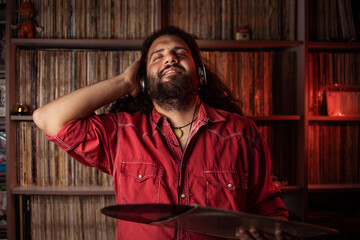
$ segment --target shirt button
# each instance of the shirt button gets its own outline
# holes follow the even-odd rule
[[[138,176],[139,180],[140,179],[143,177],[140,173]]]
[[[184,194],[180,194],[182,195],[179,197],[184,198],[186,197],[186,194],[182,193]]]
[[[229,183],[228,186],[230,188],[234,187],[233,186],[233,184]]]

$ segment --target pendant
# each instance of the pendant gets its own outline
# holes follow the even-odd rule
[[[173,129],[173,131],[177,138],[180,139],[183,135],[183,131],[180,129]]]

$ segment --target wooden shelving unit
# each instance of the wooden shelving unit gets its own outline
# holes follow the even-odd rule
[[[140,50],[142,45],[142,39],[121,40],[115,39],[20,39],[9,36],[8,40],[8,63],[6,67],[8,79],[8,102],[10,107],[16,102],[14,94],[15,93],[16,63],[15,55],[16,49],[90,49],[113,50]],[[196,40],[202,50],[215,51],[297,51],[298,72],[304,72],[304,57],[303,53],[304,45],[304,32],[298,30],[298,36],[296,41],[246,41],[224,40]],[[52,187],[18,186],[16,176],[12,175],[9,179],[8,187],[10,200],[9,209],[9,220],[12,224],[9,228],[9,239],[15,239],[16,233],[15,207],[14,199],[23,195],[64,195],[68,196],[79,195],[113,195],[113,189],[106,187]],[[290,205],[296,206],[294,213],[302,218],[304,217],[304,191],[305,185],[303,161],[304,143],[300,141],[299,146],[299,156],[295,160],[298,171],[295,182],[288,186],[281,187],[284,197],[284,201],[291,201]],[[303,125],[304,118],[303,107],[304,97],[303,88],[304,82],[303,76],[299,73],[296,85],[301,87],[297,90],[299,108],[294,115],[280,115],[262,116],[250,117],[255,121],[267,122],[272,123],[280,122]],[[15,173],[17,168],[16,163],[16,148],[14,147],[16,143],[16,124],[24,121],[28,122],[32,121],[32,116],[9,115],[6,119],[9,136],[8,158],[12,160],[7,172]],[[297,24],[301,26],[304,13],[304,1],[298,1],[298,15],[300,19]],[[8,11],[9,19],[11,19],[15,11]],[[10,3],[8,8],[13,9],[12,3]],[[302,130],[298,134],[303,135]],[[164,17],[163,21],[167,21]]]
[[[295,165],[295,180],[288,186],[281,187],[284,202],[298,219],[305,220],[307,214],[308,194],[326,191],[337,192],[359,192],[360,184],[308,184],[308,172],[310,161],[309,151],[310,125],[316,122],[334,122],[359,124],[360,116],[344,116],[334,117],[318,115],[311,115],[309,111],[309,94],[310,90],[309,67],[308,62],[310,53],[320,51],[349,52],[353,51],[358,52],[360,48],[360,42],[345,43],[316,41],[309,39],[310,19],[309,6],[316,1],[304,0],[297,0],[296,5],[296,41],[246,41],[224,40],[197,40],[201,50],[216,51],[295,51],[297,64],[296,89],[296,100],[297,106],[294,114],[249,117],[256,122],[258,121],[269,125],[276,124],[295,125],[297,131],[295,136],[296,140],[296,158],[291,160]],[[5,117],[7,137],[7,153],[8,165],[7,169],[8,213],[8,239],[12,240],[16,238],[17,231],[16,226],[15,212],[16,204],[14,199],[23,195],[113,195],[113,189],[108,187],[52,187],[18,186],[16,159],[16,123],[27,121],[32,121],[32,116],[11,115],[8,109],[9,114]],[[16,62],[16,49],[90,49],[113,50],[140,50],[142,45],[142,39],[133,39],[129,40],[119,39],[19,39],[7,34],[7,60],[6,64],[7,92],[7,106],[10,110],[16,101],[15,96]],[[13,2],[9,0],[7,15],[9,19],[13,19],[15,14]],[[7,24],[7,32],[10,33],[10,20]],[[166,25],[166,18],[162,17],[162,25]],[[164,0],[163,6],[167,5]],[[288,144],[295,144],[289,141]]]

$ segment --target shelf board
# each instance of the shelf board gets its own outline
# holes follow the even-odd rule
[[[308,48],[312,50],[360,50],[360,42],[318,42],[312,41],[308,43]]]
[[[308,187],[308,191],[311,192],[320,192],[337,191],[360,191],[360,184],[309,184]]]
[[[291,120],[295,121],[303,119],[302,118],[302,116],[298,115],[272,115],[268,116],[249,116],[247,117],[255,121],[286,121]]]
[[[31,38],[33,39],[27,38],[11,38],[11,44],[14,44],[23,48],[53,48],[60,49],[58,48],[77,49],[86,49],[90,48],[109,49],[114,49],[141,50],[143,40],[139,39],[78,39],[47,39]]]
[[[279,187],[282,192],[285,193],[295,193],[303,191],[301,190],[303,189],[299,186],[294,186],[286,185],[288,186],[283,186]]]
[[[309,121],[360,121],[360,116],[309,116]]]
[[[11,115],[11,120],[16,121],[31,121],[33,120],[32,115]]]
[[[109,49],[118,49],[141,50],[144,39],[43,39],[31,38],[33,39],[25,38],[12,38],[11,43],[23,48],[58,48],[86,49],[90,48]],[[249,50],[252,49],[261,49],[284,48],[296,47],[302,45],[302,41],[248,41],[226,40],[197,40],[199,47],[203,50],[210,50],[243,49]]]
[[[302,118],[302,116],[298,115],[273,115],[269,116],[251,116],[247,117],[249,118],[256,121],[287,121],[292,120],[294,121],[303,119]],[[11,120],[16,121],[32,121],[33,119],[31,115],[11,115]]]
[[[28,186],[19,186],[12,189],[12,194],[17,195],[114,195],[114,191],[112,186],[110,187],[93,186],[85,187],[75,187],[71,186],[57,187],[48,187]],[[280,188],[282,192],[286,193],[293,192],[300,192],[302,187],[296,186],[281,186]]]
[[[247,50],[254,49],[264,49],[281,48],[285,48],[296,47],[302,45],[302,41],[270,41],[272,40],[264,41],[249,41],[227,40],[197,40],[199,47],[203,50],[236,49],[243,49]]]
[[[112,186],[108,187],[102,186],[90,186],[80,187],[69,186],[49,187],[29,186],[20,186],[13,188],[11,192],[15,195],[114,195],[114,190]]]

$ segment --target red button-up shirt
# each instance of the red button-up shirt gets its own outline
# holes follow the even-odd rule
[[[209,107],[205,104],[200,104],[198,118],[194,124],[186,149],[182,151],[168,121],[154,109],[151,116],[139,112],[131,114],[121,112],[116,114],[100,115],[93,115],[85,119],[71,121],[56,135],[49,138],[65,150],[78,161],[88,166],[95,167],[106,173],[112,174],[117,204],[138,203],[166,203],[188,205],[196,204],[269,216],[287,216],[288,212],[279,197],[280,191],[270,179],[270,155],[266,144],[252,121],[241,116]],[[117,227],[117,239],[173,239],[174,229],[151,226],[118,220]],[[212,239],[205,236],[178,231],[178,239]]]

